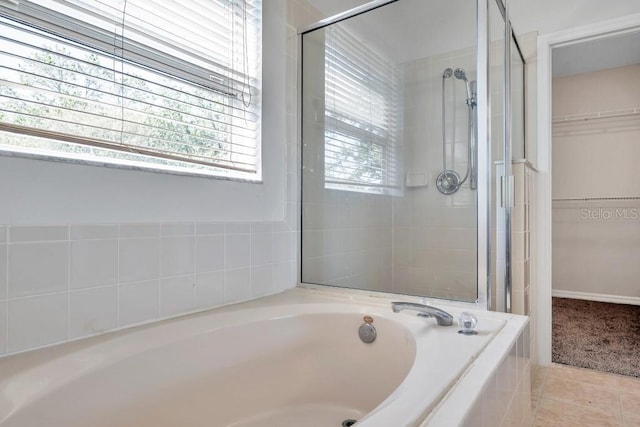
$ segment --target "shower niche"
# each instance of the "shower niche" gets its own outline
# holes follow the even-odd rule
[[[509,103],[499,101],[506,91],[504,67],[506,26],[501,3],[480,3],[487,9],[479,11],[475,2],[425,2],[421,0],[401,0],[389,2],[372,2],[302,31],[302,237],[301,282],[487,304],[499,273],[494,267],[501,258],[493,244],[508,219],[497,220],[495,184],[495,164],[504,152],[505,116],[499,112]],[[497,94],[491,102],[492,116],[488,116],[490,92]],[[497,128],[490,143],[488,135],[491,125]],[[490,79],[488,70],[496,69],[495,76]]]

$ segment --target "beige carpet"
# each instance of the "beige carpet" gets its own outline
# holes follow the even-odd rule
[[[640,306],[607,303],[563,298],[553,298],[552,311],[553,330],[552,357],[553,362],[618,374],[640,377]]]

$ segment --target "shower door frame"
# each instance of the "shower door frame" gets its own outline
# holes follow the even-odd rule
[[[505,48],[505,79],[508,80],[510,65],[511,28],[506,9],[501,0],[476,0],[476,22],[477,108],[477,152],[478,175],[477,198],[477,253],[476,270],[477,298],[475,303],[459,303],[487,310],[495,309],[491,306],[492,295],[491,291],[492,285],[491,277],[496,266],[492,265],[490,256],[494,243],[492,236],[496,234],[491,229],[492,202],[491,197],[491,127],[489,83],[490,79],[489,66],[489,49],[490,45],[489,28],[489,2],[495,1],[501,11],[505,24],[504,32]],[[400,0],[375,0],[322,20],[298,31],[300,38],[304,34],[393,3]],[[511,155],[511,143],[508,137],[511,125],[508,121],[510,104],[510,95],[508,82],[503,82],[505,86],[504,115],[503,115],[505,135],[503,153]],[[505,297],[509,300],[506,305],[510,309],[510,287],[511,283],[510,264],[510,247],[507,243],[504,256],[507,261],[507,268],[505,272]],[[510,216],[506,215],[505,221],[506,231],[510,230]],[[506,194],[510,194],[510,179],[505,181]],[[509,165],[504,172],[510,172],[510,162],[504,162]],[[507,205],[513,198],[506,196]],[[302,43],[300,43],[300,58],[302,58]],[[303,246],[301,240],[300,244],[301,252]],[[300,253],[300,263],[303,258]]]

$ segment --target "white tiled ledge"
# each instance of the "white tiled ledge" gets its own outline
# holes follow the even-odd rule
[[[297,233],[285,222],[257,222],[253,223],[162,223],[0,226],[0,354],[10,354],[106,332],[125,327],[280,292],[296,285]]]

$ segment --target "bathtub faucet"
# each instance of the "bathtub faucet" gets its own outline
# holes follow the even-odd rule
[[[431,317],[435,317],[438,325],[443,326],[451,326],[453,323],[453,316],[445,311],[435,307],[416,303],[404,302],[391,302],[393,312],[397,313],[404,310],[413,310],[418,311],[417,316],[426,318]]]

